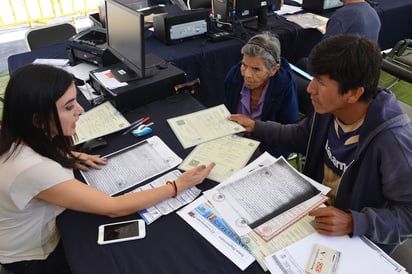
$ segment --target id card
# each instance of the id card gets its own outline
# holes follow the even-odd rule
[[[306,272],[310,274],[335,274],[339,260],[340,256],[340,252],[336,250],[317,244],[315,244],[313,248],[306,268]]]

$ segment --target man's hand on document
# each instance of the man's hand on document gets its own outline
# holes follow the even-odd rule
[[[332,236],[339,236],[348,234],[353,233],[353,220],[351,214],[336,208],[332,206],[323,207],[312,210],[309,212],[309,216],[315,216],[316,230],[321,234]]]
[[[175,182],[176,182],[177,191],[178,193],[190,187],[198,184],[202,182],[208,175],[212,169],[215,165],[215,163],[211,162],[207,167],[204,165],[200,165],[187,171],[183,173],[177,178]]]

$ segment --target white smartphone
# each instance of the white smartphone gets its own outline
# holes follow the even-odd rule
[[[127,221],[105,224],[98,226],[98,241],[97,239],[98,244],[106,244],[144,238],[146,234],[145,229],[145,224],[144,220],[140,219],[133,220]]]

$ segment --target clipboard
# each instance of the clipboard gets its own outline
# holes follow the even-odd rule
[[[133,145],[104,156],[108,160],[107,165],[101,166],[100,170],[91,169],[87,171],[80,171],[87,184],[98,189],[103,192],[109,195],[114,195],[134,189],[141,183],[147,180],[165,172],[175,167],[181,163],[182,159],[178,156],[157,136],[153,136]]]

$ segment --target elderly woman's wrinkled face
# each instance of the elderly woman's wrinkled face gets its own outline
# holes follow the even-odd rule
[[[271,70],[268,70],[265,64],[265,60],[261,57],[252,57],[244,54],[242,61],[241,70],[241,74],[244,79],[244,83],[245,87],[251,90],[262,88],[265,86],[270,77],[274,76],[278,69],[279,69],[279,65],[274,66]]]

